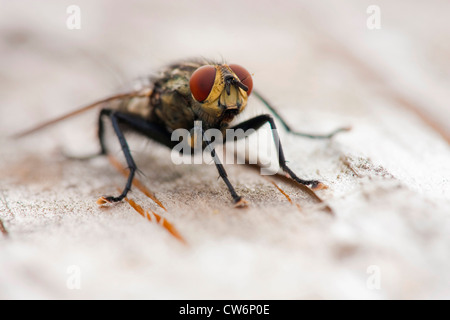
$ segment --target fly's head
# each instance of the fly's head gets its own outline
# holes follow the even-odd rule
[[[247,104],[247,100],[252,90],[253,84],[252,78],[249,72],[244,68],[236,64],[224,65],[206,65],[198,68],[192,75],[190,79],[190,88],[192,96],[196,102],[193,107],[195,112],[199,115],[201,119],[207,122],[211,125],[226,125],[232,121],[234,117],[244,110]]]

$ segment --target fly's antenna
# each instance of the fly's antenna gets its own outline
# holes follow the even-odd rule
[[[52,125],[69,118],[80,114],[96,107],[104,103],[125,98],[140,97],[148,97],[151,93],[151,89],[149,92],[148,90],[144,92],[135,92],[119,94],[100,100],[75,110],[69,113],[48,121],[41,124],[37,126],[22,132],[10,136],[10,138],[17,139],[29,135]]]
[[[230,94],[230,85],[234,85],[237,86],[247,92],[248,92],[249,88],[238,79],[233,76],[229,75],[228,74],[225,78],[225,89],[228,95]],[[245,80],[244,78],[243,80]]]
[[[235,80],[235,84],[242,89],[247,92],[248,92],[248,87],[241,82],[242,81],[237,80],[236,82]]]

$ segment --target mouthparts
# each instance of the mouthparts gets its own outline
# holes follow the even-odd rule
[[[233,106],[235,107],[230,107],[226,109],[222,112],[221,119],[221,121],[227,122],[231,122],[236,116],[239,112],[239,110],[237,106]]]

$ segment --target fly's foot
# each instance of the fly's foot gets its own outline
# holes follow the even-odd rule
[[[233,205],[237,208],[247,208],[249,205],[247,201],[243,198],[241,197],[237,197],[239,198],[235,199],[235,205]]]
[[[315,180],[304,180],[297,177],[293,171],[286,166],[283,166],[283,169],[286,173],[287,178],[291,178],[297,182],[303,185],[308,186],[313,190],[320,190],[329,188],[326,185],[319,181]]]
[[[99,205],[103,205],[107,203],[108,203],[108,202],[105,197],[101,196],[103,197],[101,197],[95,202]]]
[[[121,202],[119,201],[123,200],[123,197],[119,196],[119,197],[106,196],[102,196],[95,202],[99,205],[104,205],[108,203]]]
[[[321,182],[319,181],[311,181],[311,184],[310,185],[312,190],[316,190],[314,191],[326,189],[329,187],[327,186]]]

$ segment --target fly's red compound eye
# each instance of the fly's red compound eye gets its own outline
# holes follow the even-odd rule
[[[210,65],[206,65],[199,68],[193,73],[190,79],[190,89],[193,96],[198,102],[203,102],[209,95],[213,87],[215,81],[216,71],[215,67]]]
[[[246,86],[248,87],[247,95],[250,95],[253,87],[253,82],[252,78],[250,74],[246,69],[239,65],[234,64],[230,64],[229,66],[232,70],[238,77],[241,82]]]

